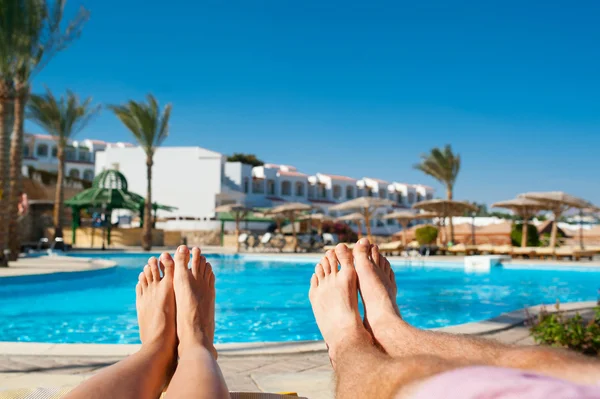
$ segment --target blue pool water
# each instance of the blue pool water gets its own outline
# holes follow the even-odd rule
[[[135,296],[134,289],[140,269],[146,262],[147,254],[106,254],[98,255],[118,262],[118,268],[85,276],[55,276],[10,280],[0,279],[0,340],[67,343],[139,343],[135,309]],[[487,274],[468,274],[460,267],[418,267],[396,266],[395,270],[399,287],[398,300],[404,318],[416,326],[429,328],[452,325],[487,319],[508,311],[542,303],[596,300],[600,284],[600,269],[574,269],[498,268]],[[313,272],[315,261],[299,260],[262,260],[258,257],[208,256],[217,277],[216,341],[220,343],[270,341],[313,340],[321,338],[313,318],[307,295],[309,280]]]

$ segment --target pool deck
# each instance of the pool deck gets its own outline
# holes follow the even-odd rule
[[[296,391],[302,396],[319,399],[333,399],[333,376],[324,342],[304,342],[232,344],[216,345],[219,352],[219,362],[231,391]],[[74,386],[102,369],[120,360],[138,349],[140,345],[68,344],[26,343],[20,342],[0,342],[0,388],[7,389],[42,387]],[[504,314],[491,320],[438,329],[450,333],[479,335],[509,344],[528,345],[534,344],[525,325],[526,320],[540,311],[540,305]],[[78,258],[54,256],[46,256],[37,258],[24,258],[6,268],[0,268],[0,284],[5,277],[31,276],[43,274],[74,273],[115,267],[115,263],[99,259]],[[594,261],[579,262],[518,260],[510,264],[577,266],[600,267],[600,262]],[[579,311],[584,317],[591,315],[596,302],[561,304],[561,310],[572,312]],[[463,257],[453,256],[449,257],[429,257],[428,262],[462,263]],[[256,253],[265,256],[279,256],[316,259],[320,254],[282,254]],[[232,253],[215,248],[205,248],[205,253]],[[400,257],[393,257],[389,260],[406,261]],[[552,311],[552,304],[547,308]]]

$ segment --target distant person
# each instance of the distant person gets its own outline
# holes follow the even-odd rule
[[[402,319],[395,299],[397,291],[394,274],[387,259],[366,239],[360,239],[352,251],[342,244],[327,252],[315,269],[310,282],[309,296],[318,326],[326,342],[336,378],[336,398],[489,399],[514,399],[600,398],[600,361],[565,351],[545,348],[509,346],[485,339],[420,330],[409,325]],[[138,352],[98,373],[71,392],[67,398],[157,398],[168,384],[166,398],[229,398],[229,393],[217,361],[217,353],[214,347],[215,278],[211,266],[196,247],[192,251],[192,264],[189,270],[190,252],[186,246],[180,246],[173,259],[168,253],[163,253],[158,261],[152,256],[141,273],[136,287],[137,309],[142,345]],[[358,308],[358,285],[365,308],[365,320],[361,319]]]
[[[20,215],[24,215],[28,213],[29,207],[28,197],[26,193],[24,192],[20,192],[19,195],[18,210],[18,214]]]

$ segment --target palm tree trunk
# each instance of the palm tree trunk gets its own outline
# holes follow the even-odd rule
[[[453,220],[452,216],[448,216],[449,221],[448,226],[449,226],[450,234],[450,240],[454,246],[455,241],[454,230]],[[447,187],[447,199],[452,201],[453,197],[453,191],[452,187]]]
[[[18,81],[15,85],[16,93],[16,97],[14,107],[14,124],[10,150],[10,179],[8,212],[9,216],[9,237],[10,260],[17,260],[20,252],[20,241],[18,225],[18,206],[22,191],[22,159],[24,128],[24,109],[29,93],[29,88]]]
[[[371,233],[370,214],[370,210],[367,208],[365,208],[364,211],[365,224],[366,228],[367,237],[370,243],[372,243],[373,242]]]
[[[8,258],[4,256],[4,251],[7,247],[8,233],[8,219],[7,214],[9,191],[8,166],[9,168],[9,136],[8,132],[10,131],[9,123],[12,119],[10,115],[11,108],[9,99],[7,95],[8,88],[2,86],[0,96],[0,266],[4,267],[8,266]]]
[[[145,251],[150,251],[152,246],[152,172],[153,160],[152,155],[148,154],[146,163],[147,169],[147,191],[145,207],[144,212],[144,221],[142,240],[142,246]]]
[[[55,238],[63,236],[63,213],[64,191],[63,189],[64,179],[65,161],[64,144],[59,142],[59,146],[57,155],[58,161],[58,167],[56,188],[53,215],[53,221],[55,232]]]

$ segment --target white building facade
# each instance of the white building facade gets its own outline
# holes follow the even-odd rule
[[[133,145],[128,143],[110,143],[100,140],[85,139],[77,141],[75,140],[70,140],[66,149],[65,154],[66,159],[65,172],[67,176],[78,178],[91,181],[95,175],[95,163],[96,153],[104,150],[108,147],[133,147]],[[58,151],[56,138],[50,135],[30,134],[25,134],[23,150],[23,165],[26,167],[32,167],[38,170],[44,170],[54,172],[58,171],[58,162],[57,155]]]
[[[197,147],[162,147],[157,149],[154,159],[153,174],[153,201],[178,208],[175,212],[159,212],[159,216],[169,218],[168,222],[160,227],[168,229],[215,229],[218,225],[214,212],[215,206],[232,203],[239,203],[251,207],[270,207],[289,202],[300,202],[308,204],[321,211],[335,217],[343,214],[329,211],[330,206],[361,196],[376,196],[394,201],[395,205],[378,211],[381,216],[398,208],[409,208],[418,201],[433,198],[434,190],[427,186],[384,181],[372,178],[357,178],[319,173],[312,176],[298,171],[295,167],[287,165],[266,164],[254,167],[238,162],[228,162],[223,154]],[[112,168],[118,168],[127,178],[130,190],[145,196],[146,184],[145,154],[140,147],[107,146],[95,155],[95,173]],[[372,224],[374,234],[393,234],[400,228],[394,220],[384,220],[376,217]]]

